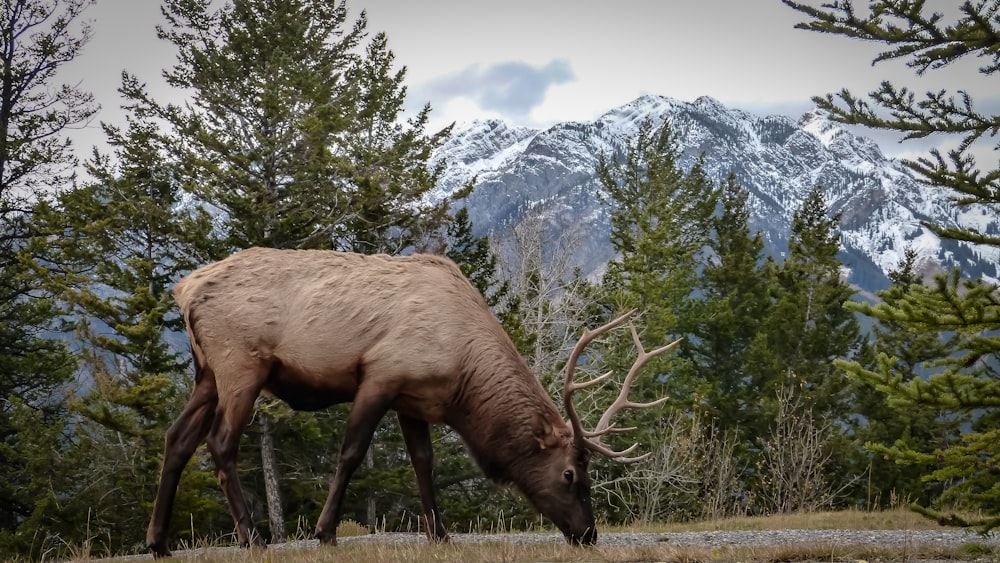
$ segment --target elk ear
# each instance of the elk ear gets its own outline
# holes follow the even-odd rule
[[[555,426],[548,420],[542,417],[538,417],[535,427],[535,437],[541,450],[557,447],[560,443],[564,441],[566,437],[560,435],[560,429]]]

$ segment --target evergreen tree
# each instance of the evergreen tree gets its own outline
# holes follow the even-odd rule
[[[763,255],[764,242],[761,232],[751,234],[749,222],[748,191],[736,182],[732,174],[721,189],[721,212],[712,221],[715,233],[711,244],[715,257],[704,266],[702,274],[705,299],[705,312],[697,328],[691,347],[701,379],[711,384],[706,403],[711,418],[724,430],[747,431],[754,427],[753,420],[760,420],[761,390],[753,385],[748,367],[756,335],[760,332],[771,307],[770,292],[774,269],[773,263]]]
[[[155,123],[132,120],[125,132],[108,125],[103,126],[114,156],[96,152],[86,166],[94,180],[89,185],[63,194],[49,222],[62,225],[62,236],[54,242],[66,264],[78,264],[78,273],[61,293],[77,323],[84,394],[69,404],[79,419],[74,425],[74,445],[62,467],[64,487],[52,492],[61,508],[35,523],[71,543],[97,542],[114,553],[131,546],[143,535],[156,489],[156,478],[163,451],[163,434],[183,406],[191,368],[176,344],[183,341],[183,324],[176,312],[170,290],[175,280],[192,269],[198,258],[190,254],[191,240],[207,238],[211,223],[201,216],[188,216],[181,204],[179,187],[173,167],[163,157],[164,153]],[[206,493],[205,486],[215,481],[212,473],[199,466],[200,475],[191,475],[191,482],[201,484],[181,492],[177,506],[181,514],[201,513],[206,507],[221,508],[215,485]]]
[[[430,136],[424,134],[431,112],[429,104],[403,126],[401,116],[407,91],[404,85],[405,69],[393,71],[394,55],[389,49],[386,36],[380,32],[368,43],[365,56],[347,74],[347,80],[357,95],[355,114],[346,130],[338,136],[344,146],[348,169],[349,214],[340,224],[335,245],[339,248],[369,254],[379,252],[397,254],[408,249],[433,250],[439,230],[450,221],[446,214],[449,205],[428,203],[425,197],[430,189],[435,187],[445,167],[444,161],[429,167],[430,153],[450,135],[451,126]],[[473,184],[469,183],[452,197],[460,200],[471,191]]]
[[[602,156],[596,172],[611,205],[611,242],[618,256],[609,263],[602,284],[600,301],[607,321],[622,310],[639,309],[643,347],[648,350],[679,337],[692,334],[703,309],[703,300],[696,293],[699,280],[699,264],[705,260],[718,193],[698,161],[686,175],[680,168],[677,143],[668,123],[657,126],[647,120],[627,143],[621,159]],[[630,396],[634,401],[649,401],[665,395],[676,398],[668,405],[682,412],[701,408],[710,386],[697,378],[689,350],[690,340],[686,337],[678,354],[659,358],[646,365],[642,382],[637,382]],[[636,356],[631,338],[612,338],[588,351],[605,370],[611,369],[618,374],[618,386]],[[665,438],[654,433],[661,428],[662,408],[621,413],[618,425],[642,428],[638,436],[630,432],[628,439],[656,445]],[[627,482],[643,469],[612,463],[597,463],[598,487],[603,482]],[[602,508],[613,520],[628,517],[637,502],[631,498],[639,488],[623,487],[615,492],[623,500]],[[596,402],[606,407],[614,398],[603,388]],[[624,439],[608,438],[613,447],[625,447]]]
[[[488,237],[477,237],[473,235],[472,225],[467,208],[463,208],[457,210],[452,221],[447,227],[448,245],[445,255],[454,261],[476,289],[483,295],[491,309],[498,318],[508,334],[512,336],[517,345],[517,338],[523,331],[518,312],[518,302],[510,293],[510,281],[500,279],[499,260],[490,245]],[[523,344],[517,347],[524,350]]]
[[[841,274],[842,265],[837,256],[841,239],[837,230],[840,214],[830,216],[822,190],[818,187],[812,189],[794,215],[786,259],[776,273],[777,291],[774,305],[765,327],[768,337],[768,347],[776,360],[778,369],[770,373],[759,374],[768,379],[760,386],[773,394],[781,385],[792,384],[802,388],[815,415],[823,418],[843,416],[849,407],[846,401],[847,382],[832,365],[834,359],[847,356],[858,343],[859,325],[853,314],[842,307],[855,294]]]
[[[905,401],[901,403],[865,381],[864,371],[878,368],[880,353],[894,359],[893,370],[907,383],[920,378],[934,361],[946,356],[952,345],[937,330],[884,318],[872,326],[871,339],[851,362],[839,360],[838,364],[855,377],[855,412],[860,416],[852,420],[853,432],[856,440],[867,445],[873,455],[866,459],[871,473],[865,484],[865,496],[871,504],[878,500],[888,503],[892,495],[924,503],[931,501],[931,493],[940,493],[940,489],[924,483],[919,477],[930,469],[922,464],[898,464],[889,456],[885,445],[901,440],[917,445],[922,450],[929,450],[955,440],[960,425],[968,422],[967,416],[956,417],[939,409],[929,408],[915,409]],[[890,272],[891,287],[876,294],[882,303],[895,307],[905,300],[909,287],[920,284],[921,280],[917,271],[917,252],[908,246],[896,269]]]
[[[730,174],[721,190],[720,212],[713,218],[712,258],[703,266],[701,284],[705,302],[705,309],[690,344],[699,379],[706,384],[707,394],[702,406],[705,412],[693,418],[690,432],[708,448],[702,462],[707,467],[698,486],[697,498],[706,500],[701,509],[714,516],[746,514],[752,500],[738,489],[749,490],[754,478],[753,470],[759,462],[762,422],[768,413],[764,407],[774,401],[773,388],[760,386],[759,356],[768,351],[762,330],[772,309],[776,266],[770,257],[765,257],[763,236],[759,232],[751,234],[749,192]],[[706,477],[720,474],[713,466],[733,468],[731,482]],[[692,507],[692,516],[699,517],[707,514]],[[708,499],[719,499],[714,509]],[[726,460],[714,459],[712,455],[725,456]]]
[[[935,361],[928,377],[908,380],[893,357],[878,355],[878,367],[867,371],[852,365],[851,371],[886,393],[890,401],[974,416],[975,421],[958,443],[926,451],[921,444],[901,440],[887,451],[899,463],[926,463],[935,468],[924,478],[947,488],[937,509],[953,506],[983,510],[982,528],[992,528],[1000,524],[1000,492],[995,475],[1000,395],[998,376],[1000,341],[995,335],[1000,325],[1000,300],[995,284],[982,279],[964,280],[957,270],[926,285],[911,285],[898,304],[854,305],[854,309],[876,318],[952,335],[949,354]],[[959,137],[958,147],[943,154],[935,149],[927,156],[903,162],[924,182],[948,191],[957,206],[978,209],[993,218],[1000,195],[997,185],[1000,169],[981,171],[972,155],[973,148],[996,137],[1000,117],[977,110],[973,99],[965,90],[953,93],[943,90],[920,96],[910,89],[885,81],[865,99],[845,90],[813,100],[839,121],[903,134],[904,139],[922,138],[936,133]],[[986,1],[961,3],[951,23],[923,1],[880,0],[871,2],[867,10],[858,11],[851,0],[817,7],[789,0],[782,1],[811,18],[800,28],[882,43],[887,47],[874,61],[904,60],[919,74],[933,72],[969,56],[986,60],[978,72],[991,77],[1000,69],[1000,4]],[[927,226],[945,238],[980,244],[995,252],[1000,239],[983,221],[955,227],[928,222]],[[958,517],[949,519],[925,507],[916,507],[945,522],[969,524]]]
[[[698,280],[698,269],[710,240],[712,218],[718,199],[718,192],[699,162],[686,174],[679,168],[679,152],[675,137],[667,122],[656,128],[651,121],[645,121],[627,145],[622,161],[602,157],[598,166],[598,177],[613,206],[611,213],[611,243],[618,256],[609,262],[603,283],[609,294],[608,303],[623,309],[638,308],[642,314],[643,334],[647,348],[664,343],[670,335],[691,334],[700,314],[701,300],[694,295]],[[679,354],[660,361],[659,366],[669,363],[668,394],[680,396],[704,396],[706,390],[703,384],[692,379],[691,365],[685,344]],[[650,364],[649,370],[655,372],[657,368]]]
[[[344,3],[238,1],[213,11],[209,2],[167,1],[164,10],[169,26],[160,29],[160,36],[172,42],[178,50],[178,63],[164,75],[171,86],[193,92],[193,103],[183,108],[159,105],[139,89],[124,92],[141,109],[160,116],[171,125],[175,136],[174,155],[185,174],[184,182],[198,200],[219,209],[224,223],[216,260],[238,249],[254,246],[289,247],[329,247],[348,212],[344,175],[348,167],[338,132],[346,127],[353,113],[356,93],[347,88],[344,76],[358,60],[355,50],[363,39],[364,19],[345,34],[346,10]],[[264,401],[252,432],[257,440],[244,440],[244,462],[261,456],[262,464],[250,463],[251,478],[245,479],[252,513],[260,515],[263,495],[253,493],[265,489],[272,540],[284,540],[286,520],[279,482],[280,474],[274,449],[274,420],[291,417],[289,411],[277,402]],[[294,464],[309,467],[318,460],[311,456]],[[310,435],[303,428],[292,435]],[[306,504],[307,514],[316,509]]]
[[[748,421],[749,432],[775,463],[780,462],[794,474],[802,468],[786,463],[796,459],[795,449],[805,443],[788,443],[788,437],[775,441],[776,433],[796,428],[794,435],[816,436],[825,427],[843,423],[852,412],[853,403],[846,375],[834,367],[833,360],[855,354],[860,343],[858,320],[843,306],[855,293],[841,275],[842,265],[836,256],[839,250],[838,214],[830,215],[822,190],[815,186],[793,215],[792,229],[785,261],[776,268],[771,306],[758,337],[753,343],[750,354],[750,381],[760,400],[760,416]],[[823,436],[822,451],[810,448],[808,465],[823,472],[811,483],[801,482],[795,474],[778,475],[773,467],[761,472],[763,494],[777,504],[766,508],[785,511],[809,506],[805,494],[809,492],[810,503],[830,504],[834,492],[856,479],[848,459],[858,448],[843,438]],[[832,453],[831,463],[823,462]],[[775,490],[778,485],[792,488]]]
[[[433,244],[447,221],[447,202],[432,206],[424,196],[435,184],[443,168],[428,166],[431,152],[449,132],[425,135],[429,107],[402,125],[405,70],[393,71],[393,57],[382,34],[367,41],[365,14],[350,24],[345,2],[238,0],[220,6],[206,1],[168,0],[163,7],[167,22],[159,34],[178,48],[178,63],[164,75],[170,85],[187,93],[191,102],[181,106],[155,101],[138,84],[128,83],[124,93],[136,115],[151,115],[167,124],[167,156],[178,164],[179,180],[197,204],[213,209],[220,222],[211,260],[254,245],[284,248],[321,248],[367,252],[397,252]],[[294,415],[282,404],[262,400],[240,459],[252,513],[259,516],[267,505],[272,540],[283,539],[286,525],[300,518],[311,520],[321,509],[333,453],[315,444],[331,444],[345,409]],[[380,432],[373,452],[375,463],[396,463],[401,449],[395,430],[391,442]],[[348,506],[345,515],[366,519],[365,509]],[[295,472],[297,479],[278,480],[281,472]],[[366,507],[381,489],[370,486]]]
[[[49,206],[51,193],[68,185],[75,161],[65,129],[87,122],[97,109],[90,94],[68,85],[58,85],[57,72],[75,59],[90,37],[90,29],[80,21],[91,0],[9,0],[0,9],[0,406],[0,557],[16,553],[37,555],[42,547],[29,521],[34,513],[45,510],[42,501],[54,475],[54,462],[66,446],[61,433],[67,423],[63,404],[64,386],[71,378],[75,363],[61,341],[46,337],[58,328],[56,321],[60,312],[49,287],[41,281],[49,269],[59,269],[59,264],[49,260],[45,234],[33,220],[36,208]]]
[[[363,13],[349,29],[346,2],[239,0],[212,12],[208,2],[167,1],[165,8],[170,26],[160,33],[178,48],[178,64],[166,74],[169,85],[192,93],[192,103],[184,108],[157,104],[139,90],[127,95],[148,106],[169,122],[176,136],[175,154],[184,166],[186,186],[199,200],[222,210],[227,253],[250,246],[331,248],[364,252],[397,251],[408,248],[443,224],[445,207],[425,204],[421,199],[435,184],[441,169],[427,166],[431,150],[446,137],[448,129],[429,137],[424,132],[429,116],[428,107],[404,126],[399,123],[406,91],[402,84],[406,69],[392,73],[393,56],[383,34],[371,39],[364,54],[358,53],[365,40],[367,22]],[[432,215],[439,223],[423,224]]]

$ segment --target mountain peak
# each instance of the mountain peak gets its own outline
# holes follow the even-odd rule
[[[826,146],[829,146],[837,136],[847,133],[841,125],[831,120],[827,111],[815,108],[802,115],[798,122],[798,126],[804,130],[812,134]]]
[[[701,109],[710,109],[722,112],[731,110],[714,98],[709,96],[699,96],[694,102],[694,106],[695,106]]]
[[[560,123],[543,131],[513,127],[499,120],[487,120],[457,131],[440,149],[434,159],[446,158],[449,165],[436,197],[443,197],[476,176],[476,188],[466,203],[477,231],[502,237],[511,227],[529,217],[541,218],[561,235],[578,237],[574,259],[585,273],[597,273],[611,256],[609,210],[595,171],[600,157],[618,155],[643,121],[669,122],[678,139],[679,165],[686,169],[698,161],[709,176],[720,182],[732,173],[750,193],[751,226],[763,232],[770,253],[780,257],[790,235],[792,217],[807,193],[820,185],[832,212],[841,213],[842,252],[853,282],[870,291],[885,287],[886,273],[896,267],[906,245],[916,248],[926,263],[960,264],[968,274],[1000,279],[996,264],[975,248],[943,242],[922,224],[929,220],[945,226],[962,224],[966,217],[958,215],[944,191],[917,183],[903,165],[885,157],[874,142],[831,120],[827,113],[816,108],[795,121],[784,116],[760,116],[729,107],[706,95],[689,103],[665,96],[645,95],[610,110],[592,122]]]

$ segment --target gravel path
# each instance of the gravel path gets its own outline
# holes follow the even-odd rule
[[[985,538],[973,532],[957,529],[923,530],[787,530],[686,532],[670,533],[605,533],[599,535],[598,546],[635,546],[661,544],[680,546],[729,547],[775,546],[795,544],[864,545],[897,546],[928,544],[947,546],[958,546],[968,543],[987,543],[1000,546],[1000,536],[994,534]],[[531,543],[556,543],[564,541],[561,535],[556,533],[464,534],[451,534],[454,543],[508,542],[518,544]],[[358,542],[405,543],[426,541],[422,534],[406,533],[382,533],[338,539],[339,543]],[[310,542],[297,542],[300,546]]]

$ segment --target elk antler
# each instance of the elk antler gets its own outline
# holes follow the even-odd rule
[[[570,421],[578,447],[589,449],[624,463],[639,461],[646,458],[649,453],[636,457],[626,457],[638,446],[638,442],[623,451],[613,450],[601,442],[600,437],[611,432],[624,432],[635,428],[616,428],[609,422],[620,411],[626,408],[639,409],[652,407],[667,401],[667,396],[648,403],[635,403],[628,399],[629,390],[639,370],[651,359],[675,348],[679,345],[680,339],[667,345],[648,351],[644,350],[633,325],[631,329],[633,342],[638,351],[638,356],[627,374],[618,397],[601,417],[594,431],[585,431],[571,401],[572,394],[577,390],[587,388],[602,382],[614,373],[609,372],[588,381],[580,383],[574,383],[574,373],[579,357],[586,346],[597,337],[617,327],[633,316],[636,311],[632,310],[594,330],[586,330],[573,349],[567,363],[563,394],[564,406]]]

